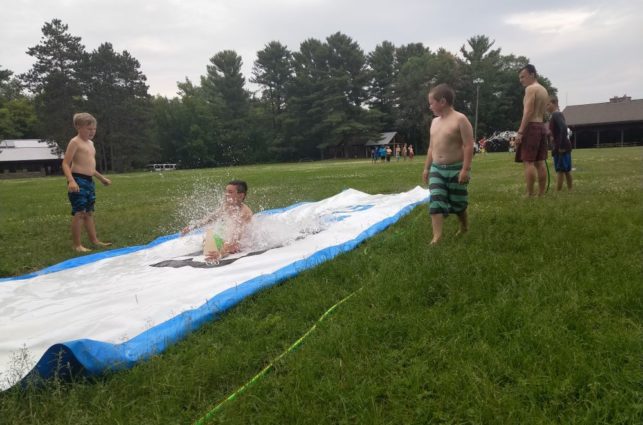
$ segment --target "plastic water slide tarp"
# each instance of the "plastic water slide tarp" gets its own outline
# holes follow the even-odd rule
[[[395,222],[429,197],[428,190],[418,187],[405,193],[385,195],[372,195],[349,189],[322,201],[296,204],[290,207],[256,214],[251,225],[256,238],[253,247],[225,259],[218,264],[207,264],[202,255],[202,234],[164,236],[147,245],[113,250],[76,258],[25,276],[0,279],[0,389],[4,390],[29,376],[51,377],[63,363],[71,373],[81,372],[92,375],[106,371],[127,368],[163,350],[200,326],[259,290],[271,286],[354,248],[362,242]]]

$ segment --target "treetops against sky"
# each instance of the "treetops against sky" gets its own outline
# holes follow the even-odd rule
[[[517,128],[521,115],[523,90],[517,79],[518,69],[529,61],[526,57],[503,54],[486,35],[469,38],[456,55],[444,49],[434,50],[420,43],[396,46],[385,40],[366,54],[350,36],[337,32],[322,40],[310,38],[301,43],[298,51],[291,51],[278,41],[270,41],[257,54],[250,80],[259,90],[251,93],[242,70],[242,58],[233,50],[224,50],[213,55],[198,83],[187,80],[178,84],[178,97],[151,97],[139,62],[126,51],[118,52],[107,41],[91,52],[86,51],[79,37],[69,34],[67,26],[57,19],[43,25],[41,42],[26,52],[36,61],[26,74],[13,76],[10,70],[0,70],[0,138],[36,137],[57,141],[63,148],[74,133],[70,117],[78,110],[90,111],[98,118],[97,153],[100,169],[118,171],[141,167],[151,161],[172,162],[191,167],[320,157],[320,148],[365,141],[384,131],[397,131],[420,151],[426,149],[427,131],[431,118],[425,96],[432,85],[446,82],[456,90],[455,107],[473,119],[477,89],[479,94],[478,137],[497,131]],[[556,92],[546,77],[539,81],[552,92]]]

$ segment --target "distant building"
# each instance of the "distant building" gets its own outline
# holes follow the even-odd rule
[[[23,139],[19,140],[4,140],[0,141],[0,178],[4,178],[38,176],[43,176],[62,173],[62,155],[57,154],[57,146],[50,146],[47,142],[36,139]]]
[[[612,97],[609,102],[592,104],[567,106],[563,111],[568,127],[573,131],[572,142],[575,148],[627,146],[643,145],[643,99],[632,100],[630,96]]]
[[[371,154],[371,149],[376,147],[390,145],[394,151],[396,146],[402,146],[402,139],[400,134],[396,132],[386,132],[380,133],[377,139],[367,141],[361,140],[354,140],[350,142],[340,142],[335,145],[324,143],[317,146],[320,150],[322,155],[322,159],[327,158],[369,158]]]
[[[395,153],[395,148],[403,145],[402,139],[399,133],[395,132],[384,132],[386,133],[381,133],[379,138],[377,139],[366,142],[364,146],[366,150],[366,156],[370,158],[370,152],[372,148],[378,148],[381,146],[390,146]]]

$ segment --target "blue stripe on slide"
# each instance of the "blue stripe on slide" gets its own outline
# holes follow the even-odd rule
[[[270,274],[256,277],[218,294],[196,309],[186,311],[152,328],[121,344],[114,344],[88,339],[80,339],[53,345],[45,352],[29,375],[23,379],[23,383],[31,377],[50,378],[56,374],[60,376],[82,372],[88,375],[96,375],[107,371],[131,368],[136,362],[147,359],[163,351],[169,346],[181,340],[205,323],[215,319],[222,313],[231,308],[246,298],[266,288],[273,286],[302,272],[332,259],[341,254],[353,249],[365,240],[382,231],[409,213],[418,205],[428,201],[428,197],[423,200],[406,206],[396,214],[375,224],[361,233],[355,238],[342,244],[325,248],[304,259],[297,261]],[[132,252],[169,240],[161,238],[143,247],[132,247]],[[59,370],[57,365],[68,365],[69,369]],[[172,234],[168,239],[176,238]]]

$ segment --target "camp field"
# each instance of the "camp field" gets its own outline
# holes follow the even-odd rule
[[[485,423],[638,424],[643,420],[641,355],[643,351],[642,306],[642,148],[574,150],[574,192],[550,190],[544,198],[524,199],[522,169],[507,152],[475,156],[470,191],[470,233],[456,239],[457,219],[447,218],[443,243],[430,248],[431,229],[426,207],[419,207],[400,221],[352,251],[242,302],[215,322],[205,326],[165,352],[127,371],[91,379],[76,377],[72,382],[50,381],[43,387],[15,388],[0,394],[0,424],[191,423],[205,417],[214,424],[320,424]],[[112,187],[99,187],[96,218],[99,236],[118,247],[145,244],[161,235],[173,233],[208,207],[204,197],[213,197],[230,178],[246,179],[250,187],[248,203],[255,211],[322,199],[350,187],[370,193],[404,192],[420,184],[423,156],[412,161],[372,164],[369,160],[335,161],[114,175]],[[25,180],[0,180],[0,277],[20,275],[71,258],[68,208],[63,177]],[[317,323],[317,327],[297,349],[278,359],[270,371],[213,413],[212,408],[249,381]],[[330,307],[354,292],[321,322],[316,322]]]

